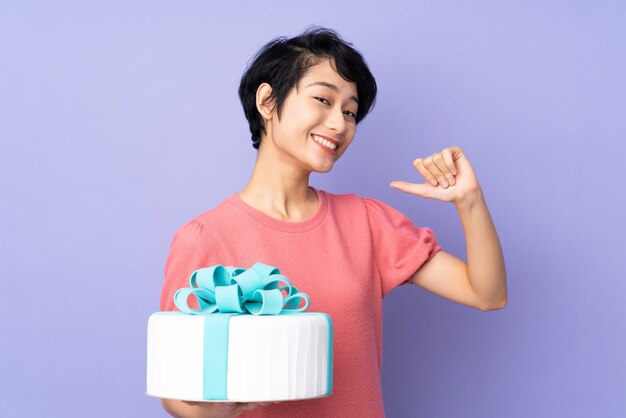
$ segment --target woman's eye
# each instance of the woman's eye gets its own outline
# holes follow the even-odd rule
[[[326,104],[330,104],[330,103],[327,99],[320,97],[315,97],[315,99],[321,102]]]
[[[320,97],[314,96],[315,99],[324,104],[329,105],[330,105],[330,102],[326,99],[322,97]],[[352,118],[356,119],[356,115],[354,112],[347,110],[346,109],[343,113],[348,116]]]

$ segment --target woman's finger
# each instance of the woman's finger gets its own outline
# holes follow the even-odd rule
[[[450,178],[454,181],[455,181],[456,171],[456,165],[453,158],[451,148],[447,148],[442,151],[442,153],[446,165],[450,173]],[[455,183],[450,183],[453,184]]]
[[[425,167],[437,181],[442,187],[447,187],[447,183],[441,170],[435,161],[435,157],[439,154],[434,154],[424,159],[423,163]],[[441,158],[441,164],[443,164],[443,159]]]
[[[463,152],[461,148],[457,146],[452,146],[447,148],[447,150],[449,150],[452,157],[454,167],[452,168],[452,172],[455,177],[458,173],[458,169],[456,165],[456,161],[460,159],[460,158],[464,156]]]
[[[418,158],[414,160],[413,165],[424,178],[426,181],[430,182],[432,186],[437,186],[438,182],[437,180],[424,165],[423,159],[422,158]]]
[[[433,161],[441,173],[441,177],[438,177],[439,182],[444,188],[448,186],[450,182],[451,173],[447,166],[444,158],[442,153],[436,153],[432,155]]]
[[[449,185],[454,185],[455,180],[447,161],[444,153],[446,150],[442,151],[433,155],[433,160],[441,172],[443,176],[438,180],[445,189]]]

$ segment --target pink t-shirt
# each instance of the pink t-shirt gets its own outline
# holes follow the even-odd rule
[[[310,296],[309,312],[325,312],[332,318],[334,329],[334,356],[333,393],[329,397],[299,401],[288,401],[259,408],[239,416],[246,418],[258,417],[289,418],[320,416],[327,417],[339,416],[384,417],[381,383],[382,337],[382,298],[397,286],[410,282],[411,276],[441,248],[431,228],[418,228],[403,214],[381,201],[352,194],[334,194],[312,188],[317,194],[321,205],[310,219],[300,222],[286,222],[271,217],[246,204],[237,194],[233,194],[217,206],[183,225],[174,236],[165,269],[165,280],[161,298],[161,310],[176,310],[172,297],[178,288],[189,286],[188,277],[196,269],[217,264],[248,268],[258,261],[277,267],[298,290]]]

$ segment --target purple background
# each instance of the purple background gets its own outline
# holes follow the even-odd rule
[[[626,410],[626,303],[623,159],[626,155],[626,7],[623,2],[574,1],[378,2],[249,2],[151,1],[135,2],[13,2],[0,5],[0,209],[2,278],[0,282],[0,417],[163,417],[159,401],[144,395],[146,322],[149,314],[157,309],[165,260],[175,228],[245,186],[256,156],[235,90],[248,59],[267,41],[279,35],[295,35],[311,23],[335,28],[365,54],[381,90],[375,110],[359,128],[355,143],[330,174],[313,174],[311,184],[335,193],[353,192],[381,199],[407,214],[418,226],[432,226],[445,250],[465,259],[464,233],[453,205],[405,194],[386,186],[391,180],[423,180],[410,162],[454,144],[463,148],[478,175],[503,246],[508,273],[509,303],[505,311],[481,312],[448,301],[413,285],[402,287],[385,298],[383,387],[388,417],[623,417]]]

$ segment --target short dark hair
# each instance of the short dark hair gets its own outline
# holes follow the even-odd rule
[[[377,91],[376,82],[361,54],[332,30],[317,26],[313,26],[306,29],[301,35],[291,38],[279,37],[269,42],[258,51],[242,76],[238,92],[246,119],[248,120],[254,148],[258,150],[261,139],[261,135],[265,133],[265,127],[261,116],[256,107],[256,92],[261,83],[267,83],[273,87],[269,98],[280,117],[282,106],[291,89],[295,87],[308,70],[324,58],[331,58],[337,71],[344,79],[356,83],[359,103],[356,118],[358,124],[368,113],[374,104]]]

